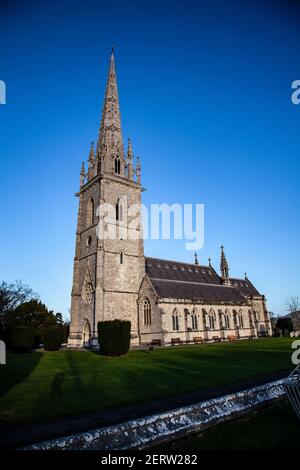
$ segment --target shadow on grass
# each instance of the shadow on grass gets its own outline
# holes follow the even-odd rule
[[[13,353],[9,353],[7,357],[7,365],[1,365],[0,372],[0,397],[6,394],[9,390],[25,380],[33,371],[37,366],[41,359],[43,355],[41,352],[34,352],[30,353],[25,353],[21,354]]]
[[[51,397],[56,397],[61,394],[62,394],[63,390],[63,388],[62,386],[66,375],[64,372],[60,372],[55,375],[51,383]]]
[[[85,390],[81,379],[82,370],[79,365],[76,357],[76,353],[70,352],[67,357],[68,359],[69,366],[68,375],[69,373],[72,378],[73,382],[73,390],[75,395],[79,396],[83,396]]]

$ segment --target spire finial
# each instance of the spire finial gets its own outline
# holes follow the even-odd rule
[[[209,267],[213,267],[211,265],[211,258],[209,257],[208,259]]]
[[[229,269],[228,265],[224,251],[224,247],[225,246],[221,245],[221,255],[220,268],[222,280],[224,284],[228,284],[229,282]]]
[[[134,179],[133,178],[133,156],[131,140],[132,139],[128,138],[127,157],[127,162],[126,160],[127,168],[127,175],[130,180]]]
[[[88,180],[90,181],[96,174],[97,169],[96,168],[95,163],[94,144],[92,141],[91,144],[88,160]]]
[[[247,273],[245,271],[244,276],[246,280],[247,278]]]
[[[85,168],[84,161],[82,163],[80,175],[80,189],[84,184],[85,172]]]
[[[128,138],[128,143],[127,154],[127,158],[132,158],[133,153],[132,150],[132,145],[131,138]]]
[[[194,255],[195,259],[194,265],[195,263],[195,265],[199,265],[197,254],[196,251]]]
[[[88,159],[90,163],[93,163],[94,161],[94,143],[95,142],[91,141],[90,153],[89,154],[89,159]]]
[[[138,155],[136,158],[136,166],[135,173],[137,177],[137,183],[140,184],[141,180],[141,168],[140,159]]]

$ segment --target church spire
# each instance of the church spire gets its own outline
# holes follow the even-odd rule
[[[229,278],[229,269],[225,254],[223,244],[221,247],[221,256],[220,269],[221,273],[222,281],[224,284],[228,284],[230,283]]]
[[[197,252],[195,252],[194,255],[195,259],[194,263],[195,265],[199,265],[197,254]]]
[[[119,103],[114,56],[114,48],[112,48],[108,75],[101,121],[97,146],[97,155],[99,159],[105,162],[105,170],[109,172],[113,172],[124,176],[124,153],[122,136],[120,110]]]

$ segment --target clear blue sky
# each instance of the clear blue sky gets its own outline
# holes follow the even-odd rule
[[[269,309],[277,314],[283,312],[286,297],[300,293],[299,285],[299,152],[300,107],[291,103],[291,82],[300,78],[300,50],[299,6],[293,1],[216,1],[109,1],[0,2],[0,79],[7,83],[7,104],[0,106],[1,203],[0,278],[9,281],[20,279],[34,289],[48,306],[67,315],[70,302],[77,208],[77,199],[74,195],[78,188],[81,161],[87,158],[90,144],[97,137],[111,44],[115,49],[124,138],[132,137],[135,153],[141,156],[145,203],[205,203],[205,245],[198,256],[204,265],[210,255],[215,267],[219,270],[219,246],[224,243],[231,276],[242,276],[245,271],[260,291],[267,296]],[[184,241],[147,241],[144,248],[147,255],[187,261],[193,261],[192,253],[184,250]]]

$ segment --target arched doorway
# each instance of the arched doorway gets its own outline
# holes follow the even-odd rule
[[[83,347],[88,348],[91,346],[91,331],[90,324],[88,320],[85,320],[83,329],[82,344]]]

